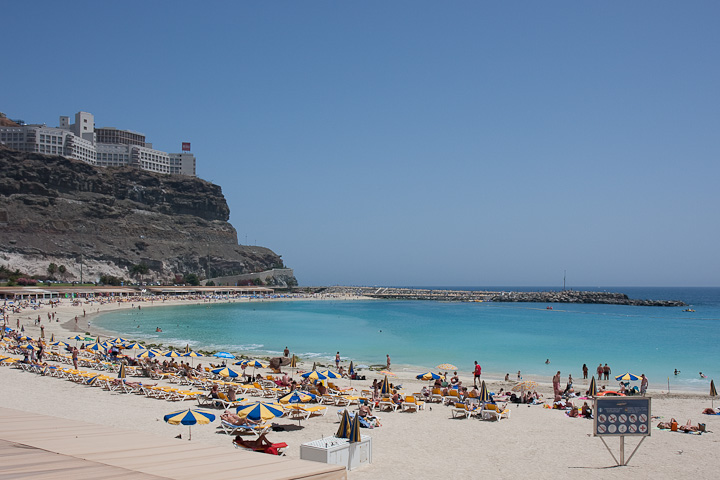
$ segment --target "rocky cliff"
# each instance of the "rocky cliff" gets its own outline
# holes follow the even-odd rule
[[[142,275],[142,281],[158,281],[173,283],[175,276],[191,273],[203,278],[252,273],[283,267],[281,257],[264,247],[238,245],[236,229],[228,222],[230,212],[220,187],[195,177],[156,174],[132,168],[97,168],[82,162],[61,157],[19,152],[0,147],[0,265],[38,275],[46,274],[50,263],[66,266],[66,280],[79,280],[82,265],[84,281],[96,281],[103,274],[131,279],[133,266],[147,265],[147,273]]]

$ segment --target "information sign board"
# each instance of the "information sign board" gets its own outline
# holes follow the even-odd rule
[[[628,397],[614,396],[612,397],[600,397],[595,399],[594,408],[594,436],[650,436],[651,408],[650,398],[644,397],[634,398]]]

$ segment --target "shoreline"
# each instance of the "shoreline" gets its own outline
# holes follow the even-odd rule
[[[132,306],[124,304],[98,313],[88,314],[87,320],[91,321],[91,329],[87,330],[81,328],[75,329],[72,320],[65,323],[62,327],[69,327],[68,331],[72,333],[89,331],[94,336],[100,335],[109,337],[122,336],[134,340],[132,332],[125,332],[99,327],[92,323],[93,319],[114,311],[132,309]],[[398,379],[415,380],[415,375],[429,370],[436,371],[436,367],[411,364],[405,364],[395,363],[390,370],[398,375]],[[199,305],[209,303],[236,303],[237,300],[204,300],[181,300],[149,305],[142,304],[142,308],[159,307],[173,307],[187,305]],[[509,381],[504,381],[505,373],[483,370],[482,378],[487,381],[501,386],[514,385],[518,381],[514,373],[510,375]],[[523,373],[521,379],[534,381],[545,388],[551,389],[552,384],[551,375],[529,374]],[[299,359],[299,364],[310,370],[313,363],[334,369],[333,359],[321,357],[313,360]],[[705,388],[679,388],[670,390],[669,397],[678,395],[691,397],[705,392]],[[272,356],[246,350],[232,350],[237,357],[255,358],[262,360],[269,360]],[[269,299],[264,299],[261,301],[319,301],[346,300],[350,298],[342,298],[333,297],[327,298]],[[458,373],[463,382],[472,381],[471,366],[458,369]],[[598,381],[598,387],[603,386],[611,390],[616,386],[617,382],[613,379]],[[586,380],[576,377],[574,384],[580,388],[588,389],[590,378]],[[667,388],[656,388],[652,387],[647,390],[659,395],[668,395]],[[202,363],[219,362],[218,358],[201,356],[198,360]],[[162,342],[163,347],[172,346],[177,349],[181,346]],[[367,297],[353,297],[352,300],[374,300]],[[349,361],[342,360],[341,364],[346,370],[349,366]],[[364,369],[362,372],[384,370],[384,367],[376,370]],[[197,350],[207,350],[204,346],[200,345]],[[261,300],[245,300],[241,301],[253,302]],[[276,356],[282,356],[279,351]]]
[[[134,310],[139,306],[143,309],[158,307],[173,307],[202,304],[301,301],[370,301],[374,299],[368,297],[334,293],[326,296],[313,295],[299,298],[190,298],[134,299],[118,302],[104,302],[92,301],[88,304],[74,305],[72,300],[63,299],[55,306],[50,309],[44,303],[39,311],[42,322],[45,326],[46,339],[53,333],[68,337],[89,332],[91,336],[115,337],[122,336],[135,340],[131,332],[125,332],[99,327],[94,323],[96,319],[106,314],[123,310]],[[414,375],[430,370],[436,372],[435,366],[427,366],[396,363],[391,370],[400,378],[414,380]],[[509,382],[504,381],[505,372],[496,372],[483,369],[482,379],[501,385],[512,385],[517,382],[515,373],[511,373]],[[522,380],[532,380],[546,388],[551,386],[551,375],[528,374],[522,373]],[[702,394],[706,388],[686,388],[678,387],[677,391],[671,388],[669,395],[681,395],[690,396]],[[334,363],[331,358],[318,358],[313,361],[300,359],[300,365],[309,370],[314,362],[332,368]],[[14,328],[16,319],[20,317],[22,322],[31,321],[38,314],[24,311],[20,314],[10,314],[10,326]],[[265,360],[272,357],[268,355],[259,355],[255,352],[238,350],[233,352],[240,356]],[[55,312],[57,316],[69,316],[69,320],[45,324],[47,311]],[[459,376],[466,383],[472,380],[471,366],[458,369]],[[668,395],[667,388],[655,388],[652,380],[649,390],[660,395]],[[575,384],[580,389],[588,387],[589,381],[583,381],[581,377],[575,377]],[[604,385],[611,390],[618,383],[613,380],[599,381],[598,386]],[[219,362],[218,358],[202,356],[196,360],[202,363]],[[39,326],[22,324],[32,332],[32,336],[39,337]],[[162,341],[163,346],[180,347]],[[347,369],[350,362],[344,361],[340,363]],[[77,314],[79,323],[75,327],[74,318]],[[363,374],[373,370],[363,369]],[[201,345],[198,350],[206,350]],[[87,321],[91,325],[87,329]],[[68,338],[57,338],[64,340]]]

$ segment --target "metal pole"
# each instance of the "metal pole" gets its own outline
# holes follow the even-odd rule
[[[604,439],[605,438],[601,436],[600,438],[603,443],[615,461],[617,465],[621,465],[620,464],[612,451],[607,444]]]
[[[620,464],[622,465],[626,465],[624,451],[624,446],[625,448],[624,441],[624,436],[620,436]]]
[[[646,437],[644,436],[642,436],[640,441],[637,445],[633,451],[630,456],[625,463],[625,465],[627,465],[638,449]]]

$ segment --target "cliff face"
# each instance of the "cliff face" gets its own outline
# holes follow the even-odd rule
[[[103,274],[129,278],[131,266],[143,263],[150,268],[142,280],[172,282],[176,274],[194,273],[203,278],[251,273],[282,267],[282,259],[268,248],[238,245],[236,230],[228,222],[230,212],[220,187],[194,177],[161,175],[132,168],[100,168],[61,157],[19,152],[0,148],[0,264],[32,274],[46,274],[49,263],[66,266],[68,280],[79,280],[81,262],[85,281],[95,281]]]

